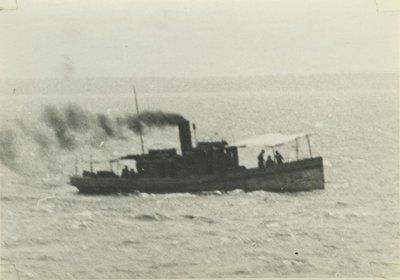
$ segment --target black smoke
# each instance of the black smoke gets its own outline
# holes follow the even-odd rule
[[[47,106],[44,110],[43,116],[45,121],[53,130],[60,146],[65,149],[70,150],[75,147],[75,141],[69,130],[68,124],[65,116],[60,110],[53,106]]]
[[[179,115],[180,114],[158,111],[145,111],[137,115],[126,116],[127,125],[129,129],[136,133],[143,133],[144,127],[156,127],[175,126],[182,122],[186,120],[183,116]]]
[[[98,123],[100,127],[106,134],[108,136],[112,138],[117,136],[117,132],[118,126],[117,128],[117,123],[112,120],[111,117],[108,116],[104,114],[98,114],[97,119]]]
[[[64,112],[69,129],[70,128],[75,131],[84,131],[90,128],[91,116],[88,112],[85,112],[82,108],[75,104],[68,104],[64,110]]]
[[[129,140],[129,135],[142,133],[146,133],[146,129],[157,128],[168,126],[176,126],[186,119],[179,114],[159,111],[145,111],[138,115],[110,115],[102,113],[95,114],[75,104],[69,104],[60,108],[51,105],[44,107],[39,124],[29,119],[19,118],[9,123],[9,128],[5,127],[0,130],[0,161],[13,170],[28,170],[40,168],[40,164],[36,166],[29,163],[34,156],[40,156],[36,159],[39,163],[42,159],[47,158],[42,162],[52,163],[54,159],[52,155],[58,155],[60,151],[58,147],[69,152],[81,147],[90,145],[97,147],[99,143],[107,141],[108,139],[125,140]]]
[[[145,128],[158,128],[168,126],[175,126],[186,120],[183,116],[174,113],[159,111],[145,111],[137,115],[118,115],[113,117],[103,113],[93,114],[83,109],[79,106],[75,104],[69,104],[61,110],[53,106],[47,106],[43,113],[45,122],[54,132],[60,147],[69,150],[75,148],[76,144],[75,136],[84,133],[90,133],[95,134],[99,131],[104,132],[101,134],[104,141],[110,138],[119,139],[127,139],[124,135],[123,131],[127,129],[137,134],[141,133],[145,133]],[[45,140],[42,136],[36,139],[42,146]]]
[[[0,160],[6,165],[10,167],[15,167],[16,165],[17,149],[16,140],[16,136],[15,132],[9,129],[5,130],[1,130],[0,133]]]

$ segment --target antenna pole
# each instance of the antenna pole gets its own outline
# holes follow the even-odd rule
[[[310,157],[311,159],[312,157],[312,153],[310,139],[308,134],[306,137],[308,144],[309,151]]]
[[[139,117],[139,113],[140,114],[138,102],[137,95],[136,91],[135,86],[131,86],[133,87],[133,90],[135,98],[135,102],[137,114],[138,118]],[[140,138],[142,154],[144,154],[144,145],[142,131],[142,127],[140,127],[139,134],[140,134]]]

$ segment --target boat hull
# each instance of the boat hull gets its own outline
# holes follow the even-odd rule
[[[81,193],[103,194],[114,193],[129,193],[134,192],[157,193],[166,193],[187,192],[191,193],[213,191],[229,191],[237,189],[242,189],[245,191],[252,191],[261,190],[275,192],[284,192],[307,191],[318,189],[324,189],[324,182],[323,161],[321,157],[319,157],[288,163],[268,168],[243,169],[236,172],[223,175],[218,175],[199,177],[173,178],[112,178],[92,177],[72,176],[70,179],[70,184],[78,188]]]

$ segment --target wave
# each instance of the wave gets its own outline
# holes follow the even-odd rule
[[[155,214],[143,214],[135,216],[136,221],[137,220],[144,221],[161,221],[172,220],[172,218],[168,217],[168,216],[157,213],[153,213]]]
[[[212,224],[216,223],[215,220],[214,220],[210,218],[200,216],[186,215],[182,215],[182,217],[186,219],[191,220],[207,223]]]

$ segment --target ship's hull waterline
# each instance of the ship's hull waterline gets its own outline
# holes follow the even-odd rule
[[[245,191],[252,191],[261,190],[275,192],[286,192],[307,191],[319,189],[324,189],[324,184],[323,161],[321,157],[317,157],[288,163],[267,168],[261,168],[245,169],[229,174],[198,177],[172,178],[111,178],[97,177],[71,176],[71,185],[75,186],[82,193],[101,194],[142,192],[145,193],[193,193],[215,191],[231,191],[237,189],[241,189]]]

